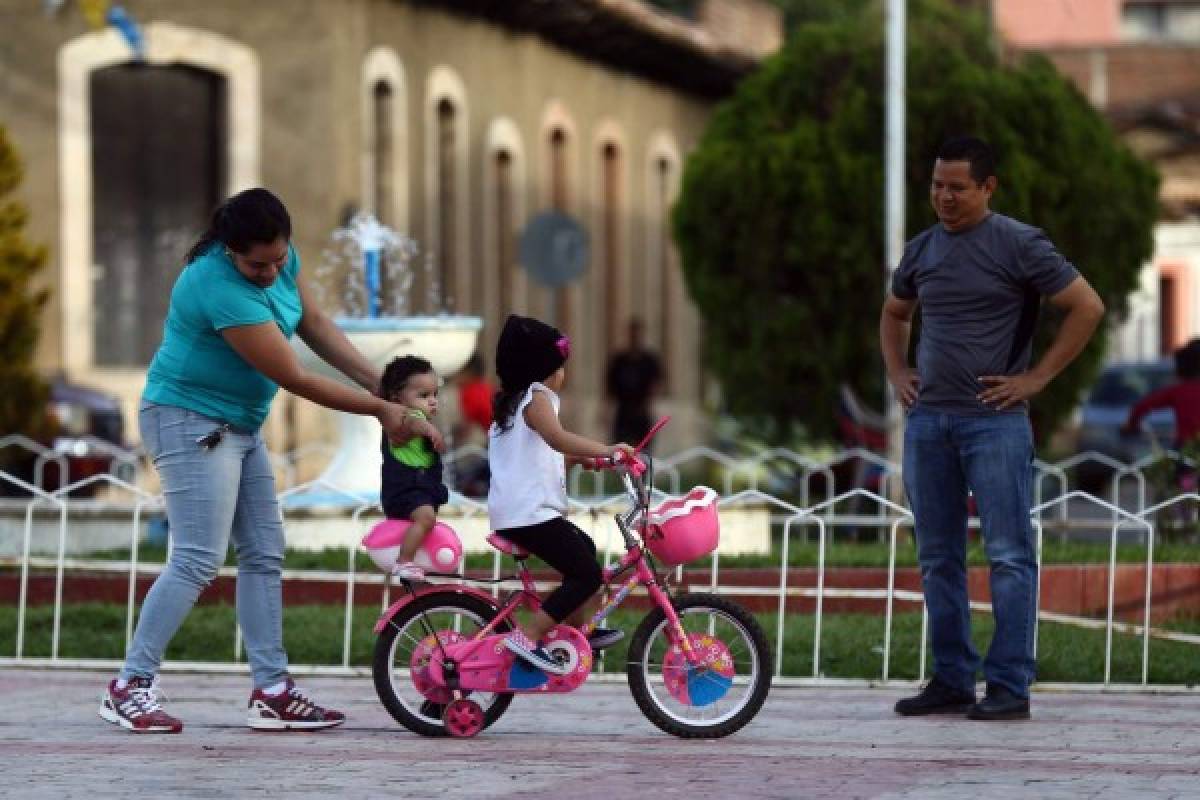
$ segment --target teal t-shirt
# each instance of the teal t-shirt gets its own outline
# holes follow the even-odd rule
[[[292,336],[302,317],[302,304],[297,283],[299,258],[290,244],[287,262],[276,281],[267,289],[258,287],[240,274],[219,243],[184,268],[172,289],[162,342],[149,368],[143,397],[146,401],[185,408],[228,423],[240,430],[257,431],[266,419],[271,403],[279,387],[235,352],[220,333],[227,328],[274,321],[287,339]]]

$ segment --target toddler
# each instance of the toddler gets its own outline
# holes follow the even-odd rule
[[[381,491],[381,503],[387,519],[409,520],[411,524],[405,537],[394,574],[407,580],[421,580],[425,577],[423,568],[413,561],[417,550],[437,521],[437,508],[448,501],[448,492],[442,481],[442,462],[428,435],[435,432],[430,421],[437,415],[439,379],[431,364],[425,359],[410,354],[395,359],[385,368],[381,381],[381,394],[385,399],[407,407],[409,414],[426,423],[415,427],[426,431],[398,444],[389,441],[385,434],[381,444],[383,457]]]

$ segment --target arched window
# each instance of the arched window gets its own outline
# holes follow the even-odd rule
[[[524,270],[519,267],[519,238],[526,220],[526,155],[520,129],[511,118],[497,117],[489,122],[484,135],[482,167],[481,226],[482,247],[479,273],[471,281],[481,302],[475,311],[486,320],[478,347],[484,352],[493,353],[499,330],[509,313],[541,315],[540,310],[531,310],[528,283]]]
[[[549,134],[548,194],[551,209],[565,213],[568,209],[568,135],[562,127],[555,127]],[[555,326],[565,331],[570,330],[572,325],[569,291],[566,286],[553,291],[550,316]]]
[[[464,305],[457,296],[458,288],[456,279],[457,263],[457,224],[458,202],[456,176],[456,147],[458,115],[455,105],[448,98],[443,98],[437,105],[436,123],[437,127],[435,167],[437,173],[438,247],[435,257],[437,267],[435,276],[438,282],[443,303],[448,310],[456,310]]]
[[[514,221],[514,192],[513,157],[507,149],[499,149],[494,152],[495,188],[495,259],[499,288],[499,308],[502,316],[510,313],[513,308],[515,275],[515,242],[512,234]]]
[[[394,97],[391,86],[385,81],[377,81],[373,88],[373,128],[372,135],[373,195],[370,199],[376,217],[386,225],[393,226],[397,224],[393,199],[395,188],[393,184],[395,161],[395,132],[392,125]]]
[[[182,254],[206,225],[213,205],[220,197],[261,183],[259,172],[260,125],[259,66],[255,51],[223,35],[171,23],[149,22],[144,25],[145,61],[133,68],[129,47],[109,30],[82,34],[63,44],[57,54],[59,204],[60,208],[59,286],[61,366],[108,389],[125,380],[128,366],[144,366],[147,345],[142,337],[111,328],[109,321],[122,312],[112,306],[114,293],[128,298],[127,289],[96,279],[96,269],[122,269],[115,262],[136,259],[139,272],[145,255],[128,252],[129,241],[98,241],[115,229],[97,217],[109,213],[144,216],[146,226],[134,237],[153,246],[156,269],[174,279]],[[135,107],[128,118],[114,118],[124,103],[115,96],[144,89],[159,96],[152,107]],[[158,187],[138,194],[136,208],[120,208],[121,185],[143,175]],[[153,322],[153,309],[143,308],[138,326],[159,338],[163,328]],[[151,130],[122,135],[123,126],[138,127],[149,111],[161,122]],[[143,298],[157,294],[149,280],[134,289]],[[166,195],[166,206],[144,205],[153,198]],[[100,76],[107,68],[121,65],[129,69]],[[169,166],[141,174],[151,163]],[[171,141],[165,131],[183,134]],[[176,160],[169,150],[186,153]],[[170,285],[161,292],[165,304]]]
[[[602,245],[603,260],[601,265],[603,277],[603,345],[606,363],[613,353],[622,347],[625,339],[625,317],[623,297],[620,221],[622,202],[622,188],[620,184],[620,150],[614,142],[608,142],[603,145],[601,152],[601,197],[600,234]]]
[[[396,230],[410,233],[407,110],[407,85],[404,69],[397,54],[388,47],[376,47],[367,54],[363,62],[360,89],[360,98],[362,118],[360,152],[362,173],[360,203],[363,209],[372,213],[381,221]]]
[[[665,156],[655,160],[654,185],[654,229],[651,233],[655,240],[654,255],[656,263],[649,266],[658,273],[661,289],[661,301],[658,313],[659,345],[664,365],[663,386],[668,394],[672,390],[670,365],[674,342],[673,328],[677,314],[676,308],[677,276],[670,229],[670,211],[673,179],[671,162]]]

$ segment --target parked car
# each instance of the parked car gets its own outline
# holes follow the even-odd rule
[[[1093,451],[1128,464],[1154,452],[1155,440],[1162,447],[1170,447],[1175,433],[1174,413],[1169,410],[1158,410],[1148,415],[1143,422],[1143,427],[1149,426],[1152,433],[1123,434],[1121,430],[1133,406],[1148,393],[1175,381],[1174,366],[1170,359],[1151,362],[1114,364],[1104,369],[1088,394],[1081,408],[1077,448],[1079,453]],[[1078,469],[1078,482],[1086,488],[1098,488],[1111,474],[1111,468],[1095,461],[1082,463]]]
[[[50,442],[41,442],[65,460],[68,480],[72,483],[91,476],[121,469],[124,459],[118,455],[127,449],[124,436],[124,421],[118,399],[109,393],[71,383],[59,375],[51,380],[46,413],[54,422],[55,433]],[[47,461],[41,479],[42,489],[53,491],[65,485],[56,462]],[[36,483],[35,458],[32,454],[11,467],[16,476],[30,483]],[[20,494],[15,485],[0,481],[0,494]],[[89,495],[94,492],[86,489],[80,495]]]
[[[61,378],[51,381],[50,409],[58,424],[58,433],[51,445],[54,450],[65,455],[68,461],[69,480],[73,483],[92,475],[108,472],[113,469],[114,449],[127,450],[124,435],[124,421],[119,400],[114,396],[103,391],[70,383]]]

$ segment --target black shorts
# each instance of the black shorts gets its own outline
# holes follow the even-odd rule
[[[393,464],[384,477],[381,495],[381,502],[385,516],[390,519],[409,519],[414,511],[421,506],[431,506],[435,511],[448,501],[448,490],[442,482],[442,470],[440,463],[430,468],[420,468],[397,464]]]

